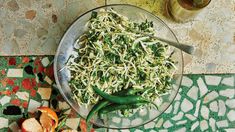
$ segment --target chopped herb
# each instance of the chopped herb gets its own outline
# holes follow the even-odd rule
[[[91,13],[91,19],[96,18],[98,13],[94,11]]]

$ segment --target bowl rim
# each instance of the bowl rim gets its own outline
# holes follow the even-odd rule
[[[73,105],[66,96],[62,90],[62,88],[58,79],[58,78],[57,71],[58,73],[57,65],[57,61],[59,54],[59,50],[61,47],[63,43],[62,42],[65,38],[66,35],[70,30],[73,26],[75,22],[88,13],[93,11],[99,9],[107,7],[120,6],[124,6],[137,8],[146,12],[154,18],[161,22],[172,34],[176,40],[176,42],[179,42],[175,34],[167,24],[161,19],[157,16],[151,12],[147,11],[147,10],[137,6],[129,4],[108,4],[100,6],[99,6],[89,10],[83,13],[74,20],[68,27],[65,31],[60,41],[59,40],[59,45],[57,48],[54,60],[53,68],[54,70],[54,75],[56,84],[56,88],[59,89],[60,92],[65,100],[71,107],[71,108],[75,110],[76,112],[80,117],[86,119],[81,115],[79,113]],[[182,65],[181,70],[182,68],[180,79],[179,85],[177,89],[176,88],[176,93],[173,98],[173,99],[166,108],[165,110],[160,112],[159,115],[150,120],[143,123],[141,125],[128,127],[124,127],[120,128],[112,127],[107,126],[98,124],[92,121],[91,122],[92,124],[101,128],[114,129],[129,129],[144,125],[151,122],[156,119],[160,116],[171,106],[177,95],[179,91],[182,81],[184,69],[184,65],[183,54],[181,50],[180,49],[180,53]]]

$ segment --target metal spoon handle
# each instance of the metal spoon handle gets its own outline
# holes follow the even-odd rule
[[[142,35],[148,36],[152,38],[154,38],[160,41],[168,43],[168,44],[177,48],[185,52],[185,53],[192,54],[190,55],[194,54],[195,49],[194,48],[193,46],[180,43],[172,41],[158,37],[151,35],[150,35],[146,33],[140,32],[135,30],[131,30],[134,32],[140,34],[144,34]]]
[[[168,40],[154,36],[150,36],[150,37],[158,39],[160,41],[168,43],[170,45],[182,50],[183,51],[187,53],[192,55],[193,54],[195,50],[193,46],[180,43]]]

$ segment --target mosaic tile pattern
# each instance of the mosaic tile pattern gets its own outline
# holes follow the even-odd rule
[[[140,127],[127,130],[107,130],[103,128],[95,128],[97,132],[111,131],[132,132],[140,132],[148,131],[153,132],[158,131],[162,132],[173,131],[181,132],[192,131],[222,131],[231,132],[235,131],[235,74],[201,75],[193,75],[185,75],[183,78],[182,85],[177,96],[172,104],[164,114],[154,121]],[[53,75],[52,64],[53,56],[41,56],[39,57],[0,57],[0,111],[0,131],[15,131],[19,129],[19,124],[21,119],[31,115],[35,112],[37,107],[42,106],[48,106],[55,110],[60,115],[63,110],[63,115],[69,116],[65,123],[65,128],[79,130],[79,125],[81,121],[80,117],[71,109],[69,105],[65,102],[53,83]],[[143,117],[150,114],[146,114],[140,115]],[[113,119],[117,122],[121,122],[120,121]]]
[[[44,106],[50,107],[56,111],[59,115],[64,110],[63,114],[69,117],[64,128],[78,129],[80,119],[78,115],[74,114],[75,112],[71,110],[69,105],[64,101],[62,97],[54,86],[53,67],[53,56],[27,57],[0,57],[0,119],[0,132],[11,131],[13,132],[18,131],[21,121],[26,117],[34,116],[34,112],[37,112],[37,107]]]
[[[53,78],[52,66],[47,67],[43,67],[41,63],[41,59],[45,57],[0,57],[0,72],[1,70],[0,77],[0,107],[0,115],[2,119],[0,121],[1,122],[0,131],[2,130],[9,125],[9,129],[14,130],[19,127],[16,121],[24,116],[23,112],[24,113],[31,112],[35,111],[37,107],[41,106],[41,103],[43,99],[40,95],[38,91],[40,87],[47,87],[50,89],[46,89],[48,93],[51,93],[51,86],[46,82],[45,82],[43,78],[48,77]],[[53,60],[53,56],[48,56],[47,59]]]
[[[124,130],[126,132],[143,132],[147,131],[154,132],[183,132],[196,131],[194,132],[203,131],[207,131],[212,132],[216,131],[223,132],[231,132],[235,131],[235,86],[234,88],[235,79],[234,81],[235,75],[184,75],[182,85],[176,98],[172,104],[164,114],[154,121],[147,124],[138,128],[128,130]],[[103,132],[105,129],[97,129],[97,131]],[[109,130],[112,131],[119,131],[117,130]],[[118,130],[122,132],[123,130]]]
[[[31,0],[1,0],[0,3],[0,55],[39,55],[54,55],[60,40],[65,31],[74,20],[80,15],[88,10],[105,4],[104,0],[46,0],[48,1],[39,0],[35,1]],[[214,0],[192,21],[181,24],[182,23],[177,23],[166,17],[165,6],[165,2],[168,0],[107,0],[107,4],[116,3],[126,3],[139,6],[148,10],[163,19],[175,33],[180,42],[185,43],[192,44],[197,47],[196,55],[192,56],[185,55],[184,59],[185,63],[185,73],[235,73],[235,51],[234,53],[235,45],[235,38],[234,40],[235,26],[234,22],[235,20],[235,0]]]

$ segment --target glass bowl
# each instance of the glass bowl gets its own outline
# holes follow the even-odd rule
[[[55,79],[58,87],[61,93],[65,99],[71,106],[81,117],[86,118],[87,115],[92,107],[93,106],[87,107],[79,106],[76,101],[72,97],[71,89],[68,84],[70,72],[68,69],[64,68],[67,60],[71,54],[73,50],[73,46],[78,37],[83,34],[87,30],[84,26],[90,18],[92,11],[99,11],[100,9],[104,9],[111,8],[120,14],[127,16],[131,20],[135,22],[141,22],[146,20],[153,21],[154,27],[158,36],[172,41],[178,41],[175,35],[172,31],[161,19],[147,11],[138,7],[132,5],[120,4],[115,4],[113,5],[108,5],[99,7],[91,10],[85,13],[75,20],[66,32],[60,42],[54,61],[54,69]],[[180,50],[173,47],[171,48],[174,53],[172,56],[173,60],[177,62],[176,66],[177,68],[173,77],[173,82],[172,87],[168,94],[163,95],[155,101],[159,108],[158,109],[145,107],[145,108],[138,110],[134,110],[134,113],[128,117],[124,117],[118,112],[113,112],[107,115],[101,120],[95,115],[92,122],[96,125],[100,127],[113,128],[130,128],[139,126],[147,123],[155,119],[160,115],[166,111],[173,101],[177,94],[179,88],[181,84],[183,68],[183,58],[181,50]]]

